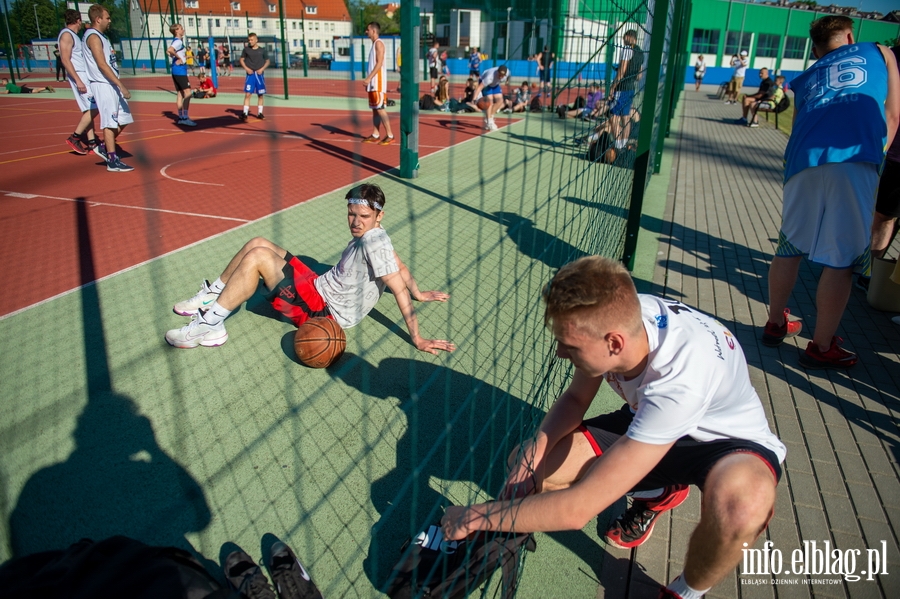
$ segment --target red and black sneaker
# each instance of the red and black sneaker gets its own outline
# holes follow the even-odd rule
[[[799,362],[802,367],[809,369],[849,368],[855,365],[858,361],[858,355],[838,347],[844,342],[842,338],[834,336],[828,351],[822,352],[814,342],[810,341],[805,351],[800,357]]]
[[[783,342],[785,338],[796,336],[802,331],[802,323],[798,321],[790,321],[788,317],[790,310],[785,308],[784,313],[785,324],[779,326],[771,322],[766,323],[762,337],[762,344],[771,347],[777,347]]]
[[[666,487],[665,491],[661,497],[651,500],[633,500],[631,506],[620,516],[615,521],[606,532],[606,538],[609,543],[620,548],[632,548],[641,545],[651,536],[656,518],[662,513],[676,507],[685,501],[689,494],[689,485],[674,485]]]

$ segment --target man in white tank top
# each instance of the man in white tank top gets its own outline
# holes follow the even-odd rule
[[[380,31],[380,25],[374,21],[366,27],[366,34],[372,42],[368,62],[368,74],[364,81],[368,95],[369,105],[373,112],[373,133],[362,141],[366,143],[377,143],[381,145],[389,145],[395,142],[386,108],[387,104],[387,79],[385,61],[386,52],[384,42],[379,39]],[[385,137],[381,138],[379,129],[382,122],[384,124],[385,132]]]
[[[66,142],[72,150],[81,155],[86,155],[93,150],[99,154],[98,142],[95,136],[92,124],[93,119],[97,114],[97,107],[88,88],[86,68],[84,58],[84,45],[78,34],[83,26],[82,18],[79,10],[67,9],[64,15],[66,25],[60,32],[58,36],[58,46],[60,54],[60,58],[82,116],[72,135],[67,138]],[[86,140],[82,140],[82,136],[86,136]]]
[[[116,138],[133,119],[127,100],[132,96],[118,77],[117,59],[111,44],[105,34],[111,22],[108,10],[100,4],[93,4],[88,11],[92,26],[86,31],[84,38],[85,52],[85,65],[91,92],[95,100],[100,116],[107,156],[107,170],[111,172],[127,172],[135,169],[119,160],[116,145]]]

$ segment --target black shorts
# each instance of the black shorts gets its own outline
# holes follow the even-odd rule
[[[540,71],[540,81],[546,83],[550,83],[551,79],[551,74],[550,69],[545,68],[541,70]]]
[[[732,439],[702,442],[686,436],[679,439],[656,466],[631,491],[644,491],[658,489],[669,485],[684,484],[693,484],[703,490],[707,475],[719,460],[733,453],[746,453],[756,455],[765,463],[772,473],[777,483],[781,479],[782,471],[777,456],[770,450],[759,444],[748,440]],[[600,455],[625,434],[634,417],[627,403],[620,410],[584,421],[579,429],[586,437],[592,446],[596,455]]]
[[[34,93],[34,90],[27,86],[23,85],[19,87],[21,87],[21,92],[19,93],[25,94],[29,94]]]
[[[430,73],[430,78],[433,79],[438,79],[438,74],[439,76],[438,69],[435,67],[430,67],[429,71]]]
[[[900,217],[900,162],[896,162],[891,160],[886,160],[884,164],[884,168],[880,178],[876,203],[876,211],[883,215],[890,217]]]
[[[173,74],[172,77],[175,87],[176,91],[190,90],[190,83],[188,77],[185,75],[177,75]]]

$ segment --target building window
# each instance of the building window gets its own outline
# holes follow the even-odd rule
[[[752,38],[752,33],[746,32],[742,33],[737,31],[728,31],[727,34],[724,53],[729,56],[737,54],[742,50],[749,50],[750,45]]]
[[[293,39],[292,42],[292,46],[296,48],[298,44],[298,40],[297,39]]]
[[[329,48],[329,40],[325,40],[325,48]]]
[[[193,27],[194,25],[194,19],[191,17],[192,18],[188,18],[188,25],[189,27]]]
[[[234,10],[240,10],[241,7],[240,2],[231,2],[231,8]]]
[[[315,31],[319,31],[319,22],[315,22],[314,29],[315,27]]]
[[[317,6],[313,6],[307,5],[306,8],[306,14],[314,15],[317,14]]]
[[[803,59],[806,46],[806,37],[788,36],[786,40],[784,58],[789,59]]]
[[[261,28],[263,29],[267,29],[267,22],[266,20],[262,20],[261,23]]]
[[[220,19],[217,18],[213,21],[215,21],[215,27],[218,28],[220,27]]]
[[[207,23],[208,27],[212,27],[213,20],[211,19],[207,19]]]
[[[316,48],[320,48],[321,46],[320,42],[322,41],[318,39],[315,40],[316,44]]]
[[[694,29],[691,50],[692,53],[696,53],[710,55],[716,55],[718,50],[720,31],[718,30]]]
[[[335,23],[330,23],[330,31],[333,32],[335,31],[334,24]]]
[[[185,0],[185,8],[197,9],[199,8],[199,4],[198,0]]]
[[[777,57],[779,53],[781,42],[781,37],[776,34],[758,34],[758,41],[755,54],[759,57]]]
[[[253,27],[253,21],[252,19],[248,19],[247,22],[247,27],[248,29],[252,29]]]
[[[268,6],[268,10],[270,13],[274,13],[277,12],[277,6],[273,4],[269,4]]]
[[[295,30],[297,29],[297,24],[294,20],[291,24],[292,24],[292,29]]]

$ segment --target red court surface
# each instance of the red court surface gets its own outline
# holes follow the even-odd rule
[[[79,259],[79,218],[89,226],[93,279],[103,277],[273,213],[399,166],[399,142],[387,147],[360,142],[371,130],[371,113],[295,108],[267,108],[265,121],[240,122],[233,107],[194,102],[191,117],[199,124],[195,129],[181,130],[170,117],[174,103],[132,103],[135,122],[120,136],[123,160],[136,170],[113,174],[96,155],[79,156],[63,143],[78,119],[71,98],[0,97],[0,119],[5,127],[0,143],[0,266],[6,284],[0,291],[0,317],[85,284]],[[420,119],[420,157],[482,135],[480,116],[458,118],[436,112]],[[399,115],[392,115],[395,134],[399,129]]]

